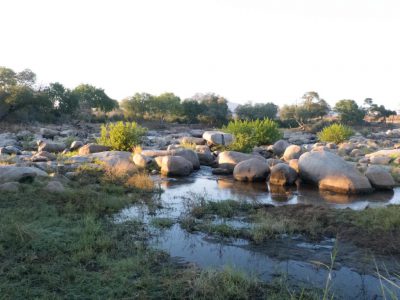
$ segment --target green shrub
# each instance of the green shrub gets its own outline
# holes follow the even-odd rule
[[[120,121],[120,122],[113,123],[103,124],[101,128],[101,137],[97,141],[99,144],[111,147],[112,150],[129,151],[135,146],[139,145],[143,136],[146,134],[147,129],[142,127],[135,122],[124,122]]]
[[[256,120],[252,121],[240,120],[231,121],[228,125],[223,127],[222,130],[229,133],[233,134],[236,140],[228,147],[230,151],[231,150],[245,152],[250,152],[254,146],[270,144],[282,138],[282,134],[278,128],[278,124],[274,121],[267,118],[263,120]]]
[[[353,130],[349,127],[345,125],[339,124],[334,124],[327,127],[323,128],[323,130],[318,133],[318,137],[320,141],[325,142],[333,142],[337,144],[343,142],[353,135]]]

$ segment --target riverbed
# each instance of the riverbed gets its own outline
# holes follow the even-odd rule
[[[343,299],[382,299],[392,293],[400,298],[400,279],[393,274],[399,274],[400,262],[391,257],[375,255],[346,243],[342,243],[331,237],[314,243],[299,235],[294,236],[284,235],[277,239],[271,239],[259,245],[240,239],[221,239],[197,232],[190,233],[181,228],[179,220],[185,210],[185,203],[196,199],[223,200],[228,199],[281,206],[285,205],[306,204],[325,206],[337,209],[346,209],[361,210],[367,207],[373,208],[393,204],[400,204],[400,188],[387,192],[378,192],[368,195],[347,196],[321,192],[310,186],[302,185],[286,188],[275,188],[263,183],[243,183],[235,181],[229,176],[212,176],[210,168],[203,166],[200,170],[185,178],[164,178],[155,176],[154,180],[164,192],[159,195],[157,206],[135,205],[125,209],[115,216],[117,223],[130,219],[137,219],[149,225],[152,233],[151,246],[168,252],[172,256],[184,262],[194,263],[203,268],[223,268],[227,266],[234,267],[269,282],[278,278],[286,280],[298,288],[309,287],[324,289],[327,282],[336,296]],[[150,226],[152,218],[168,218],[174,220],[172,227],[161,229]],[[235,227],[250,226],[245,222],[235,220],[220,220]],[[337,251],[332,270],[331,267],[332,256]],[[382,280],[381,276],[394,281]]]

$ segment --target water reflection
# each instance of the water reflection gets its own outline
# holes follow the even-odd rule
[[[211,174],[211,168],[203,166],[200,170],[185,178],[171,178],[157,177],[161,187],[166,191],[161,197],[167,201],[181,197],[189,193],[203,195],[208,199],[217,200],[233,199],[237,200],[257,202],[268,204],[277,205],[305,204],[329,206],[336,208],[340,208],[363,209],[368,206],[375,207],[391,204],[400,204],[400,189],[397,188],[392,191],[381,191],[370,194],[362,195],[349,195],[320,191],[314,187],[303,183],[299,183],[293,186],[268,186],[267,183],[259,182],[252,183],[235,181],[231,176],[217,176]]]

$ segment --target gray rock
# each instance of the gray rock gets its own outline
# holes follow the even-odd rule
[[[291,145],[286,148],[284,153],[283,155],[283,159],[287,162],[291,160],[292,159],[298,159],[302,153],[302,149],[300,146],[296,145]]]
[[[66,147],[67,146],[63,143],[61,143],[49,142],[39,141],[38,146],[38,152],[44,151],[54,153],[64,152],[63,151]]]
[[[233,135],[228,133],[226,133],[219,131],[205,131],[203,135],[203,139],[207,141],[209,144],[214,145],[221,145],[225,146],[230,145],[233,141]]]
[[[52,139],[60,133],[56,130],[51,129],[47,128],[41,128],[40,130],[40,134],[41,134],[43,138],[48,139]]]
[[[186,149],[177,149],[179,150],[174,150],[170,152],[170,155],[175,156],[180,156],[191,162],[194,169],[196,170],[200,168],[200,162],[197,153],[192,150]]]
[[[383,167],[375,165],[371,166],[370,165],[365,173],[366,176],[369,180],[373,187],[377,189],[391,189],[395,186],[395,182],[390,172]]]
[[[14,154],[15,155],[19,155],[21,154],[21,150],[17,147],[13,146],[4,146],[6,147],[1,147],[0,150],[0,154],[6,154],[10,155]]]
[[[387,156],[371,156],[369,157],[369,161],[371,164],[380,165],[388,165],[392,159],[391,157]]]
[[[201,165],[204,165],[209,166],[214,164],[215,162],[215,158],[211,151],[209,147],[205,145],[198,145],[195,150],[197,154]]]
[[[239,181],[249,181],[249,182],[266,180],[270,170],[266,162],[256,158],[252,158],[238,163],[234,168],[233,173],[234,178]]]
[[[276,155],[280,157],[282,156],[286,149],[286,148],[290,146],[290,144],[285,140],[279,140],[273,144],[272,149],[275,154]]]
[[[214,168],[213,170],[212,168],[212,174],[217,175],[231,175],[233,172],[233,170],[231,169],[218,168]]]
[[[296,171],[292,168],[286,164],[282,163],[278,163],[280,164],[277,164],[271,168],[271,173],[270,178],[269,180],[270,184],[283,186],[286,185],[290,185],[294,184],[297,179],[298,176]]]
[[[47,173],[37,168],[33,167],[29,167],[7,166],[0,166],[0,183],[13,182],[20,182],[31,181],[36,177],[48,177]]]
[[[204,145],[206,142],[206,140],[202,138],[192,137],[184,137],[180,139],[180,143],[183,144],[187,144]]]
[[[161,169],[161,174],[167,176],[188,176],[193,170],[193,166],[191,162],[180,156],[165,156],[162,158]]]
[[[79,148],[78,153],[80,155],[84,155],[96,153],[108,151],[110,150],[110,147],[96,144],[94,143],[89,143]]]
[[[233,151],[226,151],[219,153],[219,154],[217,158],[217,162],[220,168],[229,169],[233,169],[239,162],[247,160],[253,158],[257,158],[261,160],[262,161],[267,161],[262,156],[249,154]]]
[[[313,152],[308,152],[302,155],[299,159],[299,167],[301,180],[302,179],[318,185],[321,190],[326,190],[341,193],[352,194],[372,192],[372,188],[367,178],[358,171],[355,167],[350,165],[340,157],[328,151],[315,151]]]
[[[70,146],[70,150],[73,151],[77,150],[85,145],[84,144],[82,141],[73,141]]]

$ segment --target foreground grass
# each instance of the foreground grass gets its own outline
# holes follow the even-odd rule
[[[281,284],[268,285],[233,269],[215,270],[200,270],[195,267],[178,265],[165,253],[148,247],[147,242],[149,237],[146,226],[138,222],[129,221],[121,224],[112,223],[111,214],[130,204],[151,202],[151,193],[129,190],[128,195],[126,188],[113,185],[93,185],[87,184],[79,186],[79,182],[72,184],[64,194],[53,194],[44,192],[40,184],[24,185],[20,193],[4,193],[0,195],[0,299],[153,299],[305,299],[318,298],[312,294]],[[167,227],[173,225],[168,220],[160,219],[156,222],[159,227]]]
[[[340,210],[308,205],[293,205],[281,207],[274,207],[269,205],[255,204],[231,200],[215,201],[201,199],[196,201],[192,201],[188,207],[187,215],[181,222],[182,227],[190,231],[201,231],[225,237],[241,237],[260,243],[268,239],[282,236],[284,234],[302,234],[314,240],[324,237],[337,237],[342,240],[352,242],[358,246],[366,248],[378,253],[400,255],[400,207],[396,206],[368,209],[362,211]],[[244,228],[238,228],[219,221],[230,219],[244,221],[250,225]],[[215,224],[216,219],[219,223]]]

